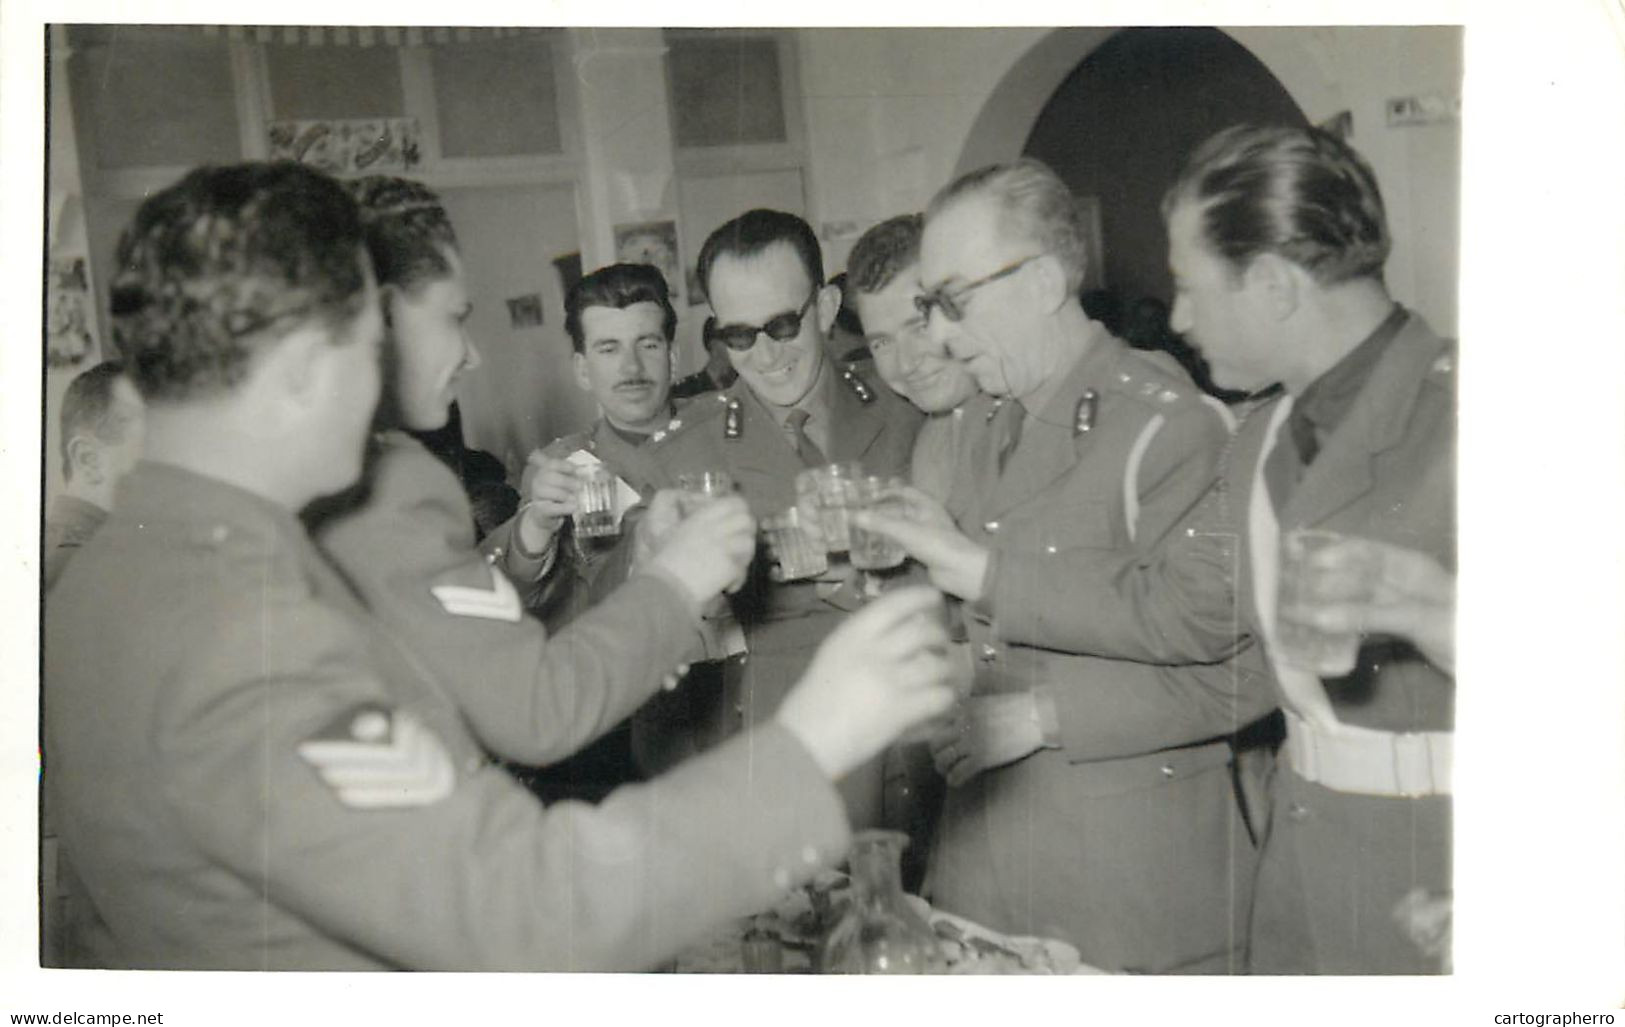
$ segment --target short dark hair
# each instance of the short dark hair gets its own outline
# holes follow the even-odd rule
[[[1321,284],[1330,285],[1362,277],[1380,278],[1391,246],[1384,205],[1374,173],[1364,159],[1336,136],[1315,128],[1239,125],[1218,132],[1196,148],[1162,202],[1166,220],[1177,203],[1188,200],[1200,206],[1200,226],[1205,243],[1239,272],[1261,253],[1272,252],[1303,267]]]
[[[60,431],[59,447],[64,480],[72,480],[70,442],[78,434],[87,433],[105,443],[112,444],[123,441],[129,428],[129,418],[116,414],[113,402],[114,385],[124,376],[123,365],[116,361],[107,361],[89,368],[74,378],[65,392],[59,417]]]
[[[1071,190],[1050,167],[1035,159],[1024,157],[1010,162],[986,166],[963,175],[939,191],[928,206],[927,219],[936,217],[947,207],[969,195],[987,195],[997,203],[1001,214],[1000,229],[1025,235],[1060,262],[1067,276],[1068,292],[1079,292],[1085,276],[1089,255],[1082,219]]]
[[[662,331],[668,344],[675,337],[677,314],[670,300],[668,285],[659,269],[647,264],[617,263],[601,268],[582,278],[570,289],[565,298],[565,329],[576,353],[584,352],[585,337],[581,323],[582,311],[591,306],[624,309],[640,302],[651,302],[659,306],[663,314]]]
[[[348,186],[359,206],[367,245],[379,283],[410,291],[428,281],[449,275],[451,268],[445,251],[458,248],[454,229],[438,195],[418,181],[386,176],[370,176],[350,182]]]
[[[710,293],[710,275],[716,261],[724,255],[738,259],[756,256],[775,244],[788,244],[799,258],[814,288],[824,285],[824,268],[820,246],[813,231],[806,221],[797,215],[775,210],[758,208],[748,211],[719,227],[704,242],[697,261],[697,279],[706,293]]]
[[[181,399],[197,393],[228,390],[242,381],[255,347],[314,317],[335,324],[351,321],[361,310],[365,286],[362,228],[354,201],[336,181],[312,168],[291,162],[257,163],[198,168],[144,202],[120,240],[109,293],[114,339],[140,392],[149,399]]]
[[[889,286],[899,273],[918,263],[920,254],[920,242],[923,230],[923,214],[913,213],[893,217],[871,227],[856,242],[848,259],[846,282],[855,293],[872,294]]]

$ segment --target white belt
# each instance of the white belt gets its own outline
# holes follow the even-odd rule
[[[1287,736],[1283,748],[1294,771],[1307,780],[1339,792],[1407,798],[1451,794],[1452,732],[1394,733],[1341,724],[1331,730],[1317,727],[1288,709],[1285,713]]]

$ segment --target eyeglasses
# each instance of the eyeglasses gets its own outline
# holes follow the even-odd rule
[[[714,341],[721,341],[731,350],[745,352],[753,348],[759,335],[764,333],[774,340],[780,342],[790,341],[800,333],[804,317],[819,293],[819,288],[815,286],[805,302],[797,312],[776,315],[761,326],[736,325],[718,326],[714,317],[708,319],[704,327],[704,337],[707,345]]]
[[[939,309],[948,321],[956,323],[962,321],[965,315],[963,304],[966,297],[975,290],[1016,273],[1027,265],[1045,254],[1038,253],[1002,268],[984,277],[951,290],[945,285],[925,291],[914,298],[914,305],[928,323],[934,307]]]

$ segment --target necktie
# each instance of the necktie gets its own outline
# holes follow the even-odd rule
[[[1025,418],[1025,409],[1019,401],[1011,400],[1007,402],[1009,408],[1003,419],[1002,441],[998,453],[998,469],[1002,475],[1009,458],[1019,443]]]
[[[786,419],[786,425],[797,453],[806,467],[821,467],[828,462],[820,448],[806,433],[805,426],[809,416],[808,411],[799,408],[791,410]]]

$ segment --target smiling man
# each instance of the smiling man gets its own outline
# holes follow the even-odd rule
[[[978,392],[976,380],[926,329],[926,319],[916,305],[923,290],[918,272],[923,215],[910,214],[893,217],[869,229],[855,244],[848,262],[847,284],[879,377],[892,389],[927,415],[916,440],[911,469],[912,483],[940,500],[946,498],[954,458],[965,432],[964,404]]]
[[[835,365],[826,357],[826,340],[840,305],[839,289],[825,283],[823,260],[815,234],[800,216],[757,208],[721,226],[704,242],[697,269],[714,314],[705,327],[710,344],[723,346],[740,378],[726,390],[696,399],[670,431],[656,434],[649,447],[666,484],[685,472],[727,470],[758,519],[782,511],[795,504],[794,478],[802,469],[835,461],[861,461],[870,474],[906,475],[921,414],[877,383],[866,363]],[[641,725],[667,757],[705,747],[766,715],[805,666],[819,642],[838,624],[843,613],[821,597],[834,583],[769,582],[765,560],[758,560],[745,587],[734,596],[733,611],[745,632],[749,657],[730,665],[721,697],[701,698],[685,717]],[[855,824],[874,824],[879,818],[879,768],[842,782]]]

